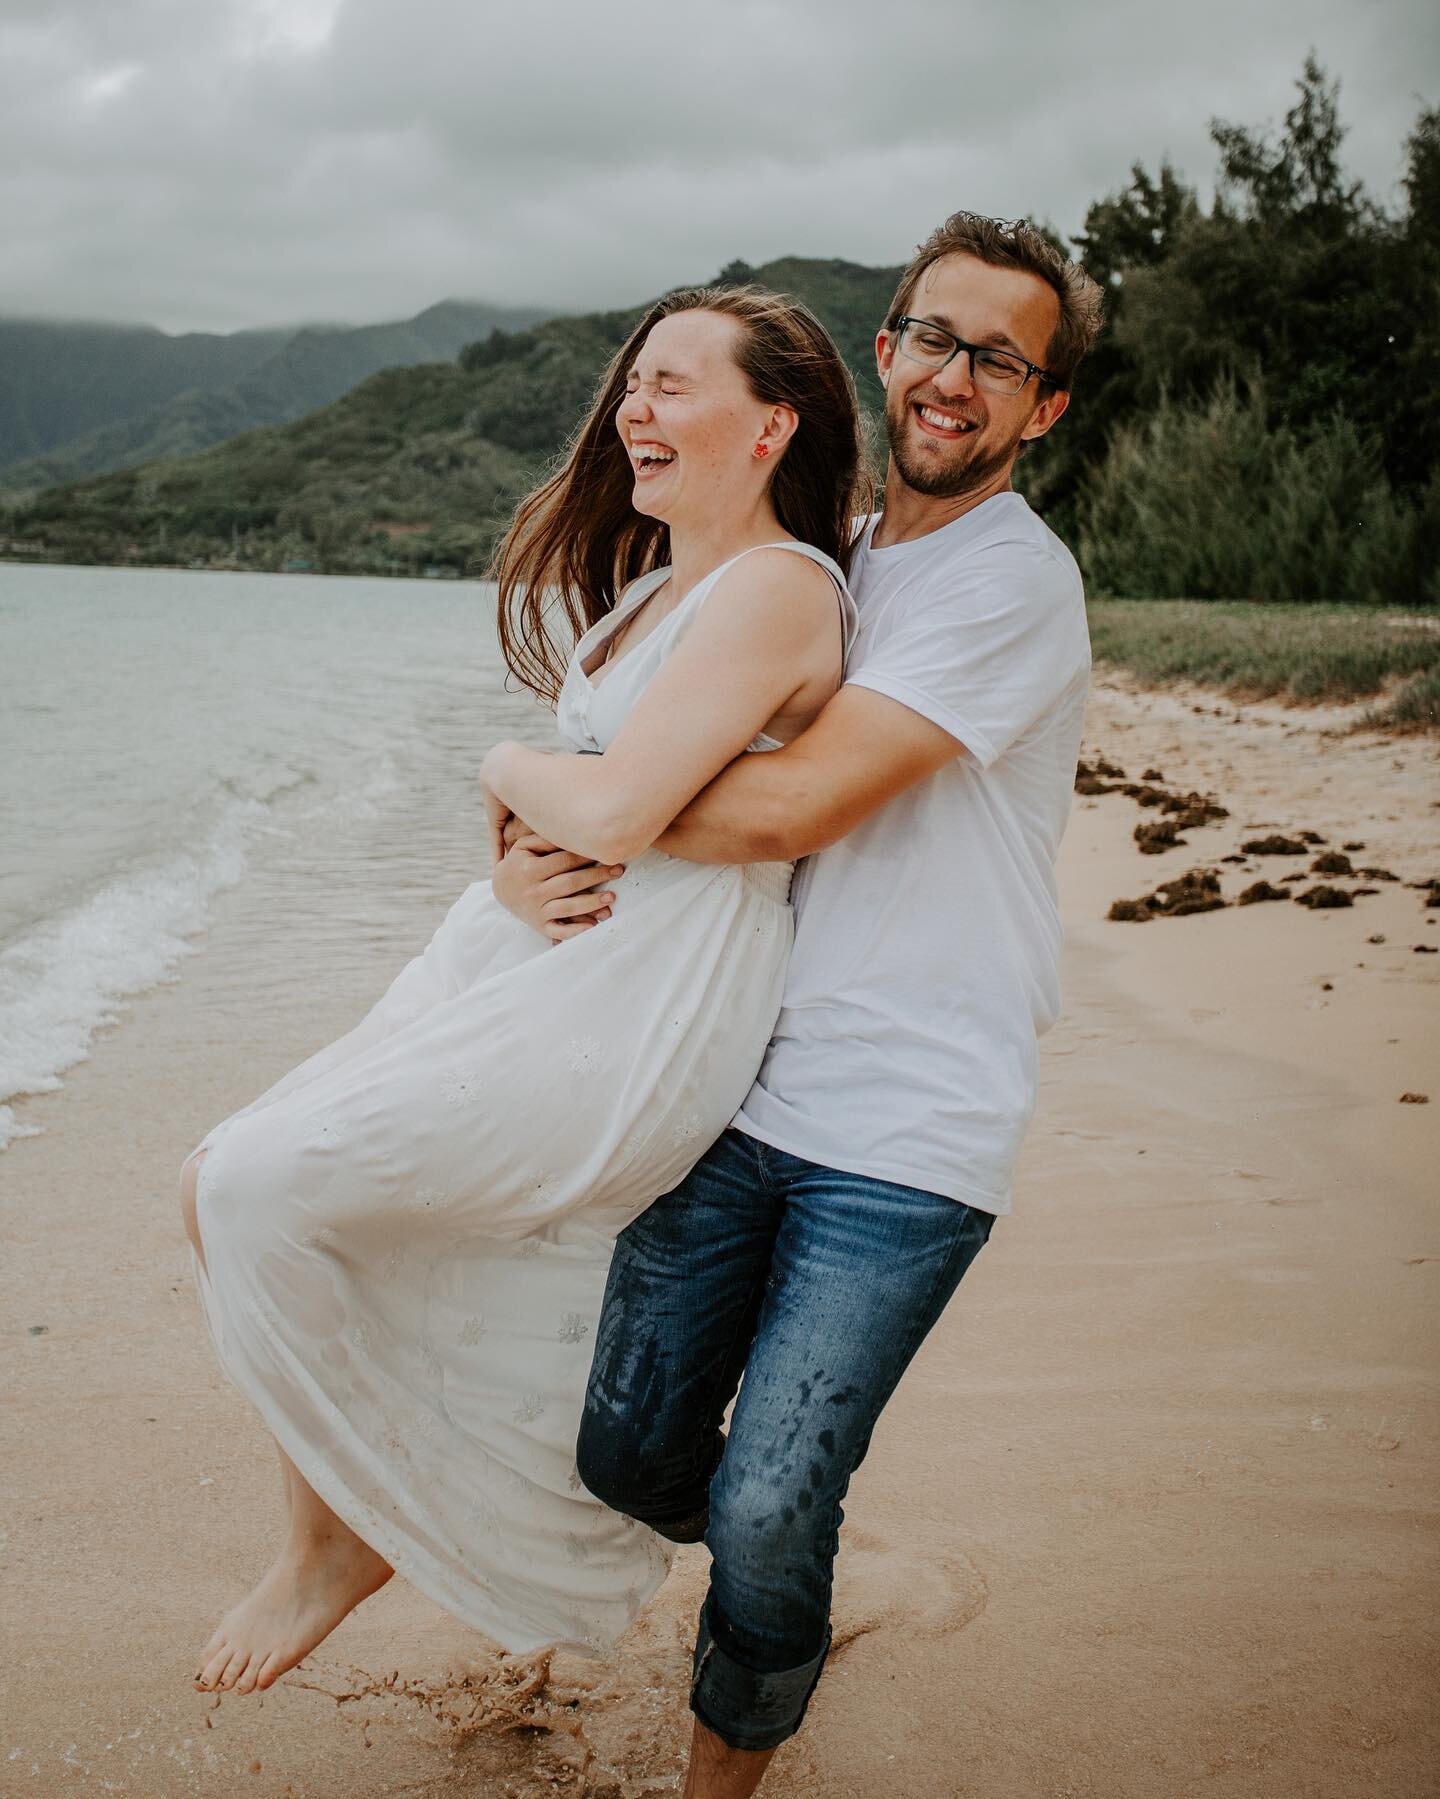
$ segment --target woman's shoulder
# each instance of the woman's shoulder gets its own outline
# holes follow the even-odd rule
[[[785,592],[810,592],[831,596],[837,584],[844,590],[845,576],[832,557],[816,546],[797,539],[784,539],[750,547],[720,566],[705,585],[715,591],[723,590],[729,600],[743,595],[772,597]]]
[[[794,538],[752,547],[721,566],[708,586],[720,599],[712,606],[708,600],[697,610],[712,613],[717,631],[736,625],[758,630],[779,649],[793,648],[811,634],[832,629],[838,599],[842,612],[847,648],[855,627],[856,609],[841,567],[824,550]]]

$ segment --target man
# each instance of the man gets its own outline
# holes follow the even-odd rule
[[[876,345],[890,449],[883,513],[862,530],[850,576],[862,623],[843,687],[807,732],[782,750],[738,758],[659,839],[664,852],[711,864],[807,857],[795,881],[797,932],[781,1013],[758,1080],[734,1123],[688,1177],[621,1234],[609,1279],[577,1451],[589,1491],[677,1542],[705,1541],[714,1558],[694,1656],[688,1799],[740,1799],[754,1791],[775,1748],[798,1728],[823,1666],[841,1501],[889,1395],[1010,1200],[1011,1173],[1036,1096],[1036,1039],[1057,1015],[1060,930],[1053,869],[1070,802],[1088,684],[1089,650],[1080,577],[1071,556],[1010,487],[1016,456],[1064,414],[1072,374],[1100,328],[1097,287],[1030,228],[958,213],[932,234],[906,270]],[[575,857],[513,848],[496,871],[496,892],[513,911],[557,938],[591,926],[606,908]],[[727,1441],[720,1421],[744,1374]]]

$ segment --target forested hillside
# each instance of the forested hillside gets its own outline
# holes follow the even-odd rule
[[[286,426],[252,431],[198,455],[161,461],[37,495],[9,515],[10,554],[38,553],[62,561],[189,563],[256,568],[312,567],[337,572],[475,571],[484,561],[515,500],[565,441],[589,403],[599,372],[642,314],[640,309],[552,319],[525,331],[494,330],[451,362],[392,369],[373,376],[336,403]],[[813,305],[846,352],[860,382],[879,395],[870,365],[874,335],[900,272],[851,264],[788,259],[754,270],[731,264],[724,277],[778,285]]]
[[[0,488],[19,493],[158,458],[188,455],[261,424],[282,423],[329,403],[378,370],[453,358],[463,346],[496,327],[523,328],[546,316],[542,309],[499,308],[476,302],[447,301],[410,318],[389,324],[171,336],[153,329],[0,319]]]

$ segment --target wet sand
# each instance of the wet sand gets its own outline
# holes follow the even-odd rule
[[[886,1411],[849,1495],[835,1592],[836,1647],[802,1733],[782,1748],[761,1791],[778,1799],[1076,1799],[1325,1799],[1434,1792],[1437,1451],[1435,1369],[1440,1313],[1440,955],[1440,910],[1415,883],[1440,874],[1440,746],[1434,739],[1326,734],[1341,716],[1249,706],[1099,681],[1084,752],[1170,793],[1211,795],[1230,815],[1180,832],[1186,844],[1142,854],[1133,829],[1161,814],[1119,791],[1078,798],[1061,862],[1067,941],[1065,1018],[1043,1043],[1043,1087],[1015,1201]],[[213,1622],[262,1571],[280,1516],[280,1483],[258,1424],[215,1367],[191,1287],[173,1196],[179,1161],[208,1126],[359,1015],[393,972],[392,944],[341,984],[320,991],[277,928],[266,1004],[233,1023],[254,941],[229,936],[222,904],[203,955],[147,997],[28,1115],[47,1129],[0,1155],[5,1227],[4,1686],[0,1792],[333,1796],[436,1793],[641,1795],[674,1791],[688,1729],[684,1683],[707,1555],[687,1549],[654,1605],[604,1664],[511,1662],[395,1581],[264,1699],[197,1696],[188,1681]],[[1225,901],[1254,883],[1379,889],[1336,908],[1272,902],[1115,923],[1106,912],[1197,869],[1214,869]],[[1309,830],[1326,843],[1227,864],[1242,842]],[[1307,873],[1327,851],[1397,874],[1394,883]],[[440,879],[414,906],[421,941],[454,896]]]

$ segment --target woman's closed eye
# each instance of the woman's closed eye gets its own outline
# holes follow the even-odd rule
[[[655,391],[668,396],[681,396],[686,390],[681,386],[662,384],[657,387]],[[632,377],[625,390],[627,396],[633,395],[638,392],[642,384],[638,378]]]

